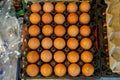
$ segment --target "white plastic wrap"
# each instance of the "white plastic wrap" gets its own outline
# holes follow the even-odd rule
[[[12,14],[12,16],[9,14],[11,13],[9,12],[15,13],[13,9],[13,12],[12,12],[11,7],[11,1],[13,0],[0,0],[0,4],[1,2],[0,7],[0,80],[16,80],[16,76],[17,64],[18,55],[20,54],[19,52],[19,48],[18,46],[21,41],[20,40],[20,33],[21,31],[20,26],[17,19],[16,20],[16,16]]]

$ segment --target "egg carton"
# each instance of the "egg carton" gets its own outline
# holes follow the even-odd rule
[[[95,10],[95,4],[91,2],[91,10],[89,12],[90,16],[92,17],[90,23],[88,24],[91,28],[91,35],[88,37],[92,40],[93,44],[93,45],[90,50],[93,54],[93,58],[94,57],[92,62],[90,63],[94,66],[95,70],[94,74],[92,76],[88,77],[84,76],[81,72],[78,76],[74,77],[71,77],[68,73],[68,71],[65,76],[61,77],[57,77],[54,73],[53,71],[53,74],[49,77],[45,77],[40,74],[39,74],[35,77],[31,77],[27,75],[26,70],[27,65],[31,63],[27,62],[27,59],[26,58],[27,52],[31,51],[31,50],[28,46],[27,44],[24,50],[21,55],[20,61],[19,74],[19,79],[25,80],[28,79],[89,79],[93,80],[95,78],[100,78],[101,76],[100,70],[101,72],[100,65],[100,54],[98,50],[98,37],[97,33],[98,28],[95,26],[97,26],[96,22],[96,18],[95,14],[96,14],[94,10]],[[29,20],[29,16],[32,12],[30,10],[30,6],[32,3],[33,2],[28,2],[26,6],[25,7],[24,23],[26,28],[30,28],[29,27],[31,24]],[[64,49],[62,49],[66,54],[67,56],[67,53],[71,51],[66,45]],[[85,50],[81,48],[79,44],[79,47],[76,49],[74,50],[77,51],[79,53],[83,52]],[[71,63],[66,59],[63,63],[66,67],[67,68]],[[57,63],[53,60],[48,63],[51,65],[54,69],[54,67]],[[37,37],[40,41],[41,40],[45,37],[42,33],[37,36]],[[58,50],[53,46],[49,49],[52,53],[52,54],[56,51]],[[84,37],[79,34],[75,37],[78,41],[79,41]],[[67,40],[71,37],[66,33],[62,38],[65,38],[63,39]],[[44,48],[40,46],[36,51],[40,53],[44,50]],[[66,29],[67,29],[70,24],[66,21],[65,21],[63,25],[64,25]],[[57,38],[57,37],[54,33],[50,36],[49,37],[53,40]],[[39,67],[40,66],[45,63],[43,62],[40,60],[36,63]],[[80,60],[76,63],[81,67],[82,67],[84,63]],[[33,38],[28,34],[26,37],[26,42],[31,38]],[[44,26],[44,24],[45,23],[41,22],[37,25],[40,27]],[[69,13],[69,12],[66,11],[63,13],[66,18]],[[54,27],[56,26],[56,23],[53,21],[50,25]],[[79,23],[79,21],[75,24],[79,27],[83,25]],[[53,17],[56,13],[56,11],[53,11],[51,13]],[[81,13],[82,12],[78,11],[75,13],[79,16]],[[44,11],[40,11],[39,14],[42,15],[44,14]],[[65,1],[64,3],[66,6],[69,2],[70,1]],[[76,2],[77,6],[78,5],[82,2]],[[41,5],[45,4],[43,3],[45,2],[40,2]],[[56,2],[52,2],[54,6],[56,3]]]
[[[119,59],[120,55],[119,50],[120,52],[120,42],[119,44],[120,36],[119,38],[120,32],[120,27],[119,29],[120,21],[120,17],[119,19],[120,15],[120,9],[117,7],[120,7],[120,1],[118,0],[114,1],[106,1],[107,4],[108,2],[108,7],[106,11],[107,13],[107,19],[106,17],[107,21],[107,24],[108,28],[107,26],[108,41],[109,48],[107,49],[109,49],[110,63],[110,67],[112,71],[112,72],[116,73],[120,73],[120,66],[119,68],[120,64],[120,60]]]
[[[109,51],[113,51],[112,48],[114,49],[114,48],[113,46],[110,50],[109,40],[110,38],[109,35],[108,31],[109,33],[109,31],[112,33],[111,38],[113,37],[114,33],[111,32],[112,31],[107,29],[110,28],[108,26],[108,22],[111,22],[109,18],[108,20],[106,16],[109,14],[106,13],[107,5],[105,2],[106,1],[110,1],[111,0],[107,0],[103,1],[105,0],[101,0],[101,2],[96,4],[100,7],[96,8],[100,10],[98,12],[98,17],[99,21],[97,22],[99,27],[99,42],[100,46],[101,60],[101,77],[120,77],[120,75],[116,73],[115,74],[113,70],[112,72],[113,69],[111,67],[111,62],[114,62],[115,60],[113,58],[114,55],[112,54],[113,55],[109,54],[112,53]],[[110,43],[112,46],[114,45]],[[115,36],[114,37],[115,39]]]

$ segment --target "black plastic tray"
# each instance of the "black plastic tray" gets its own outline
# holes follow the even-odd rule
[[[82,74],[82,73],[76,77],[70,77],[72,76],[68,75],[68,73],[63,77],[58,77],[54,75],[54,72],[52,76],[48,77],[43,77],[43,76],[39,74],[38,76],[34,77],[30,77],[26,74],[25,69],[26,71],[26,66],[29,64],[26,59],[26,55],[29,50],[30,50],[29,47],[26,47],[25,51],[23,52],[22,53],[20,61],[20,66],[19,79],[25,79],[23,80],[30,79],[57,79],[55,78],[59,79],[57,78],[64,79],[62,78],[67,79],[89,79],[93,80],[93,78],[100,78],[101,76],[100,70],[101,72],[100,63],[100,54],[98,50],[98,46],[96,45],[98,43],[95,42],[99,39],[97,39],[97,35],[95,35],[98,29],[97,27],[96,20],[97,22],[96,13],[97,15],[96,11],[96,7],[95,9],[96,5],[94,1],[92,2],[91,3],[91,9],[89,13],[91,16],[91,21],[89,25],[91,26],[91,31],[92,29],[91,33],[92,32],[90,36],[89,36],[93,42],[94,43],[97,43],[95,44],[93,44],[92,48],[90,49],[91,53],[92,51],[94,55],[93,54],[94,58],[92,62],[91,63],[91,65],[92,63],[95,69],[95,71],[93,75],[89,77],[87,77],[83,75]],[[32,24],[29,21],[29,16],[32,12],[29,9],[29,8],[32,3],[30,2],[29,1],[25,8],[24,22],[27,28]],[[66,53],[68,53],[70,50],[67,46],[62,50]],[[80,47],[79,47],[75,50],[80,53],[84,50]],[[54,67],[56,63],[53,59],[49,64]],[[38,37],[39,40],[40,38],[40,40],[44,38],[45,36],[42,34],[41,33]],[[70,37],[68,34],[66,34],[62,37],[66,40]],[[76,39],[81,40],[82,38],[82,37],[80,34],[76,36]],[[67,29],[69,25],[69,23],[67,21],[64,23],[64,25]],[[56,49],[57,48],[53,47],[50,49],[53,54],[56,50]],[[64,63],[66,67],[70,64],[69,61],[65,60],[65,62]],[[41,64],[42,66],[43,62],[41,60],[36,63],[36,64],[40,66]],[[84,63],[80,60],[79,61],[77,64],[79,64],[81,67]],[[36,50],[39,52],[40,52],[44,49],[41,47],[40,47]],[[50,36],[53,40],[57,37],[53,34]],[[69,14],[66,10],[64,13],[65,17],[66,16]],[[32,37],[28,35],[26,36],[26,40],[27,40]],[[57,13],[54,11],[50,13],[53,15],[53,16]],[[42,23],[37,24],[41,27],[45,24]],[[53,22],[50,24],[54,27],[56,24]],[[78,22],[76,25],[79,27],[82,25]],[[82,13],[79,11],[75,12],[79,15]],[[69,2],[67,1],[66,1],[64,2],[66,6]],[[41,11],[40,12],[39,14],[41,15],[45,12]],[[77,2],[75,3],[79,5],[82,2]],[[45,4],[43,3],[45,2],[40,2],[41,5]],[[54,6],[56,3],[57,2],[53,2]]]

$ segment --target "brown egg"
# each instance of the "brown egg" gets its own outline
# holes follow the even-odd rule
[[[76,24],[78,20],[78,17],[76,13],[70,13],[67,18],[67,21],[71,24]]]
[[[62,2],[57,2],[57,5],[56,3],[55,8],[56,12],[61,13],[63,13],[66,9],[66,7],[64,3]]]
[[[29,64],[26,69],[26,73],[31,77],[34,77],[38,75],[39,71],[39,69],[37,65],[35,64]]]
[[[70,12],[76,12],[78,8],[77,4],[74,2],[70,2],[67,6],[67,11]]]
[[[78,26],[74,25],[70,25],[72,26],[69,26],[67,31],[68,35],[72,36],[73,37],[77,36],[78,32],[79,34],[79,30]]]
[[[42,47],[45,49],[50,49],[52,47],[53,43],[52,39],[47,37],[45,39],[44,37],[41,43]]]
[[[53,70],[52,69],[51,65],[47,64],[43,64],[40,69],[40,71],[43,76],[47,77],[51,75]]]
[[[88,2],[82,2],[79,6],[79,10],[82,12],[88,12],[90,9],[90,3]]]
[[[64,35],[66,32],[66,31],[65,27],[61,25],[57,25],[54,29],[54,32],[56,36],[60,36],[60,37]]]
[[[74,51],[72,51],[68,53],[67,58],[69,62],[74,63],[78,62],[79,58],[79,56],[78,52]]]
[[[80,42],[81,47],[84,49],[90,49],[92,45],[92,42],[90,38],[83,38]]]
[[[31,36],[36,36],[40,34],[40,28],[36,25],[32,25],[30,26],[28,31]]]
[[[79,17],[79,22],[82,24],[88,24],[90,21],[90,15],[87,13],[82,13]]]
[[[34,24],[38,24],[41,20],[41,18],[39,14],[37,13],[32,13],[29,18],[31,23]]]
[[[90,26],[84,25],[80,27],[80,34],[83,36],[89,36],[91,32]]]
[[[93,65],[89,64],[84,64],[82,67],[82,71],[83,75],[88,76],[89,76],[93,75],[94,71],[94,69]]]
[[[63,14],[58,13],[59,14],[57,14],[54,16],[54,20],[56,24],[63,24],[65,22],[65,18]]]
[[[44,13],[42,16],[42,20],[44,24],[50,24],[52,22],[53,18],[51,14],[49,13]]]
[[[59,76],[60,77],[64,76],[66,73],[66,68],[64,64],[57,64],[54,68],[55,75]]]
[[[42,29],[42,33],[46,36],[50,36],[53,32],[53,27],[50,25],[44,25]]]
[[[29,53],[28,51],[27,57],[27,61],[31,63],[35,63],[39,60],[39,56],[38,52],[34,51],[30,51]]]
[[[50,62],[52,59],[52,54],[49,50],[45,50],[43,51],[42,51],[40,56],[42,61],[45,62]]]
[[[44,3],[43,8],[44,12],[51,12],[54,8],[53,4],[50,2],[45,2],[45,5]]]
[[[30,38],[28,42],[28,46],[32,49],[36,49],[40,46],[40,42],[39,39],[35,38]]]
[[[86,63],[88,63],[92,61],[93,60],[93,56],[91,52],[89,51],[85,51],[83,52],[82,52],[81,56],[81,60]]]
[[[68,68],[68,71],[69,75],[73,76],[74,77],[79,75],[81,70],[80,71],[80,66],[77,64],[70,64]]]
[[[75,38],[69,38],[67,42],[67,46],[71,49],[76,49],[77,48],[79,44],[78,45],[78,40]]]
[[[66,57],[64,52],[62,51],[56,51],[54,54],[54,60],[59,63],[65,62],[64,61]]]
[[[32,4],[31,7],[31,11],[34,12],[39,12],[41,9],[41,5],[38,3],[36,2]]]
[[[63,49],[64,48],[66,44],[64,39],[62,38],[56,38],[54,41],[54,47],[58,49]]]

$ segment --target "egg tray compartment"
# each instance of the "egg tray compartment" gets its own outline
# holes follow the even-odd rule
[[[92,62],[90,63],[93,64],[93,65],[95,69],[95,71],[93,75],[89,77],[84,76],[82,73],[82,72],[76,77],[71,77],[68,73],[68,71],[65,76],[61,77],[57,77],[54,73],[53,71],[53,74],[49,77],[45,77],[40,74],[37,74],[39,75],[35,77],[31,77],[26,74],[26,67],[29,63],[27,61],[26,56],[28,51],[30,51],[29,47],[27,45],[24,51],[22,53],[20,61],[20,66],[19,79],[43,79],[41,78],[46,79],[44,78],[48,79],[51,78],[49,79],[54,79],[58,78],[63,79],[61,78],[68,79],[83,79],[81,78],[86,79],[90,79],[92,80],[94,78],[100,78],[101,74],[100,76],[100,54],[97,49],[96,46],[96,44],[94,44],[93,45],[90,50],[93,54],[94,57]],[[92,17],[89,25],[91,26],[91,35],[89,37],[93,42],[94,43],[95,43],[96,39],[97,40],[94,34],[95,31],[97,30],[95,20],[94,18],[96,18],[94,15],[94,11],[91,10],[90,12],[89,13]],[[29,28],[29,27],[31,24],[29,20],[29,16],[32,12],[30,10],[30,8],[29,8],[32,3],[30,2],[29,1],[25,8],[24,23],[27,28]],[[62,49],[66,54],[71,51],[67,46],[63,49]],[[38,35],[37,37],[40,41],[41,40],[45,37],[42,33]],[[51,65],[54,69],[54,67],[57,63],[53,60],[48,63]],[[53,55],[56,50],[57,50],[53,45],[50,49],[50,50],[52,53]],[[75,51],[79,52],[79,53],[83,52],[83,50],[80,46],[79,44],[79,46]],[[70,64],[70,63],[67,59],[62,63],[64,63],[67,68]],[[66,34],[61,38],[64,38],[66,41],[71,37],[67,34]],[[67,31],[68,26],[70,25],[66,20],[65,23],[63,24],[65,27]],[[79,42],[83,37],[83,35],[82,37],[79,33],[76,37],[77,40],[78,38]],[[36,64],[39,66],[43,64],[44,64],[44,61],[43,63],[40,59]],[[80,69],[84,63],[80,60],[76,63],[80,65]],[[53,41],[56,37],[57,39],[57,37],[54,33],[50,36]],[[44,49],[40,46],[37,50],[39,53],[43,51]],[[50,25],[54,27],[56,26],[56,23],[54,22],[53,21]],[[31,37],[29,34],[26,37],[27,42]],[[37,25],[40,27],[44,26],[44,25],[42,22]],[[66,10],[63,14],[66,16],[69,14]],[[54,16],[56,13],[57,12],[53,11],[50,13]],[[78,21],[76,25],[79,27],[82,26]],[[44,11],[40,11],[39,15],[40,13],[40,15],[44,14]],[[79,11],[75,12],[79,15],[82,13]],[[66,6],[69,2],[65,1],[66,2],[64,2]],[[45,4],[43,3],[45,2],[40,2],[41,5]],[[79,3],[81,2],[76,2],[77,5],[81,4]],[[53,2],[54,6],[56,3],[57,2]],[[91,6],[91,8],[92,10],[93,6]]]
[[[97,10],[98,8],[97,12],[98,16],[96,17],[100,20],[96,23],[98,23],[99,29],[99,43],[100,47],[101,59],[101,63],[100,61],[101,65],[101,76],[104,77],[120,77],[120,75],[116,73],[113,73],[110,68],[109,63],[109,57],[108,44],[107,31],[106,16],[106,12],[105,14],[107,6],[104,1],[105,0],[98,0],[97,5]]]

